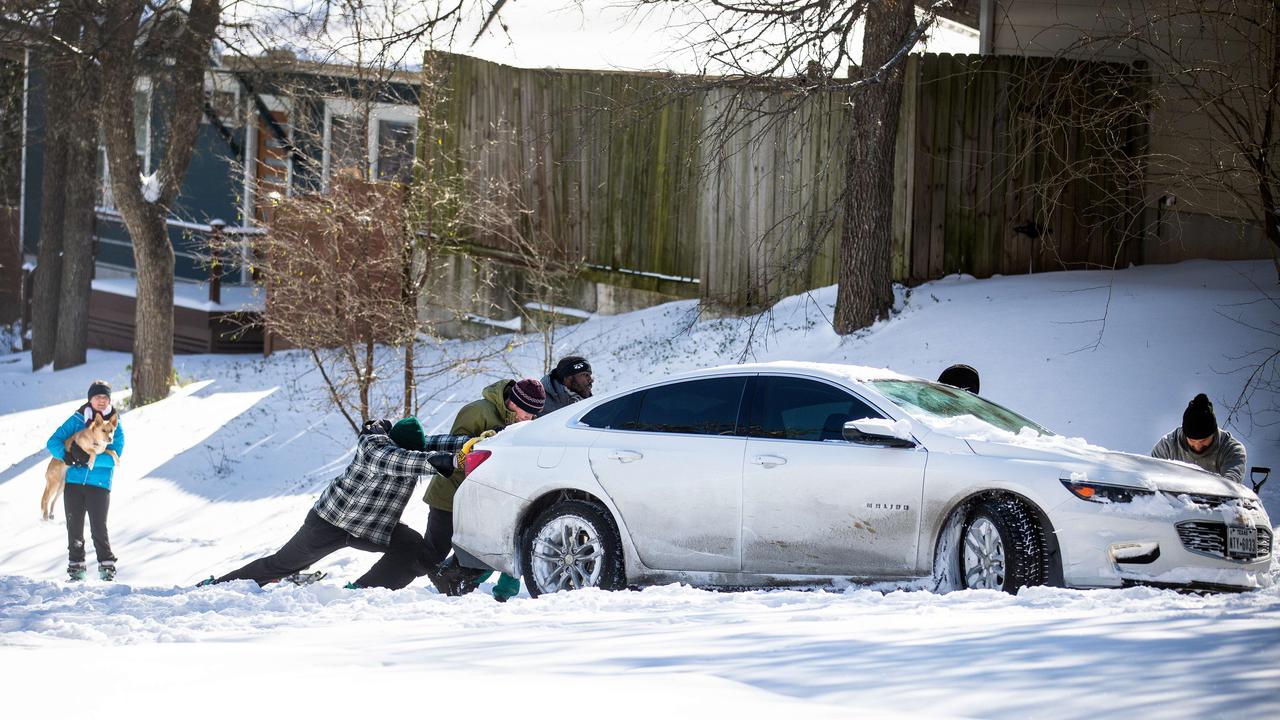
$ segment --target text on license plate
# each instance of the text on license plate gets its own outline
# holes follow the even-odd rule
[[[1257,555],[1257,533],[1256,528],[1243,526],[1227,526],[1227,546],[1228,554],[1232,556],[1246,556],[1251,557]]]

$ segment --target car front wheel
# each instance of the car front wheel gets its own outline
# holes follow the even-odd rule
[[[975,505],[970,511],[961,531],[961,542],[958,549],[958,561],[961,588],[969,589],[993,589],[1015,594],[1022,587],[1044,584],[1047,578],[1044,533],[1021,502],[1007,497],[986,500]]]
[[[625,588],[625,575],[621,543],[618,531],[605,510],[592,503],[581,500],[561,500],[541,512],[525,530],[522,541],[523,572],[526,586],[531,596],[587,587],[615,590]]]

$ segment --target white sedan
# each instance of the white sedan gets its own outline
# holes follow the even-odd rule
[[[468,474],[456,497],[453,541],[461,562],[522,576],[531,595],[585,587],[613,589],[675,581],[708,587],[767,587],[780,585],[927,580],[935,587],[996,589],[1013,592],[1024,586],[1117,587],[1135,584],[1212,589],[1249,589],[1264,583],[1272,552],[1272,528],[1253,491],[1191,466],[1111,451],[1055,435],[1030,420],[966,391],[882,370],[845,365],[786,362],[722,367],[697,371],[577,403],[532,422],[513,426],[480,444],[467,459]]]

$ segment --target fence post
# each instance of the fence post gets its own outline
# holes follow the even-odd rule
[[[220,304],[221,298],[221,278],[222,274],[221,259],[221,249],[222,239],[225,222],[220,220],[212,220],[208,223],[212,231],[209,244],[211,251],[209,287],[209,301],[214,304]]]

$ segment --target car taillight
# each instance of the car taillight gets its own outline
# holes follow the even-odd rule
[[[492,455],[491,450],[474,449],[466,457],[464,461],[464,469],[466,474],[470,474]]]

